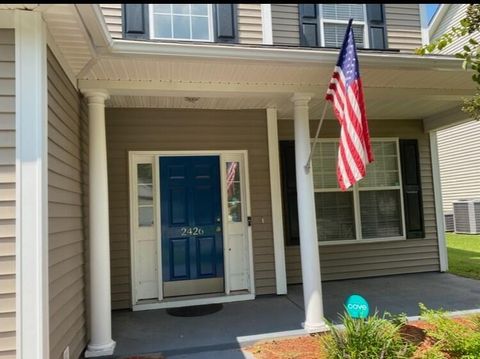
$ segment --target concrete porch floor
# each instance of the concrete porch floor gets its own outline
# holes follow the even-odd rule
[[[127,311],[114,311],[112,321],[114,339],[117,343],[114,357],[121,357],[134,354],[161,353],[168,357],[191,353],[208,352],[231,349],[240,347],[240,342],[249,342],[249,336],[302,329],[301,323],[304,319],[302,285],[293,285],[288,287],[288,296],[260,296],[252,301],[225,303],[222,310],[213,314],[197,317],[174,317],[166,313],[164,309],[135,312]],[[418,303],[422,302],[429,308],[441,308],[451,311],[475,309],[480,308],[480,281],[460,277],[446,273],[423,273],[372,278],[323,282],[325,315],[327,319],[335,321],[339,312],[343,312],[343,302],[347,296],[355,293],[364,296],[369,302],[372,312],[377,308],[380,313],[387,311],[393,314],[405,313],[409,316],[419,315]]]

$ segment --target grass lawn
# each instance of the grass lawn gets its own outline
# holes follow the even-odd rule
[[[471,278],[480,279],[480,235],[471,235],[450,233],[446,233],[446,236],[448,252],[449,272],[462,276]]]

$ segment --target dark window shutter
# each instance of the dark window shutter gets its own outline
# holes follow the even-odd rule
[[[299,22],[300,44],[302,46],[313,47],[317,47],[320,45],[319,36],[319,27],[318,8],[318,4],[299,4]]]
[[[236,4],[215,4],[214,9],[215,31],[215,37],[217,42],[222,42],[235,43],[237,38],[237,27],[236,20],[237,16],[236,11]]]
[[[125,39],[149,39],[148,7],[148,4],[123,4],[123,34]]]
[[[408,140],[400,140],[400,150],[401,168],[403,188],[404,204],[406,227],[406,238],[424,238],[424,228],[423,207],[420,171],[418,141],[414,139],[412,140]]]
[[[369,39],[370,49],[385,49],[388,47],[387,42],[386,24],[385,19],[384,4],[366,4],[367,8],[367,20]]]
[[[295,156],[294,141],[280,141],[281,180],[282,190],[282,199],[284,226],[284,235],[286,245],[299,245],[299,232],[297,200],[296,172],[295,169]]]

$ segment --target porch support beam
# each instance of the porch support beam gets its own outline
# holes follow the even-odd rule
[[[291,100],[294,104],[294,128],[297,194],[299,225],[301,260],[303,288],[305,312],[305,318],[304,328],[310,332],[316,332],[325,330],[325,324],[323,312],[323,302],[321,282],[319,251],[317,232],[313,178],[312,171],[305,171],[305,163],[309,160],[310,148],[309,109],[308,104],[311,98],[311,94],[299,93],[295,93]]]
[[[111,96],[154,96],[183,97],[187,96],[200,97],[232,98],[237,97],[258,97],[287,99],[292,93],[301,92],[307,92],[319,97],[323,96],[328,83],[297,84],[273,83],[248,83],[226,82],[195,82],[170,80],[158,81],[147,81],[137,80],[133,81],[119,80],[78,80],[78,86],[83,91],[101,88],[107,89]],[[367,98],[373,98],[380,97],[384,99],[398,100],[398,98],[407,99],[418,99],[459,102],[461,98],[471,94],[472,89],[441,89],[376,87],[366,86],[365,91]]]
[[[84,92],[88,102],[89,130],[89,236],[90,282],[90,341],[84,357],[92,357],[112,355],[116,344],[112,339],[111,328],[111,301],[110,268],[109,225],[109,213],[108,190],[105,112],[105,101],[108,97],[108,93],[104,90],[93,90]]]
[[[433,131],[429,133],[430,141],[430,147],[432,167],[433,182],[434,198],[436,221],[438,244],[439,249],[440,269],[441,272],[446,272],[448,269],[448,257],[445,236],[444,218],[441,185],[438,150],[437,131]]]
[[[285,265],[285,250],[283,226],[282,201],[280,179],[280,167],[279,150],[278,131],[277,108],[267,108],[267,115],[268,140],[269,154],[270,181],[271,191],[272,218],[273,226],[274,248],[276,285],[276,294],[287,294],[286,268]]]

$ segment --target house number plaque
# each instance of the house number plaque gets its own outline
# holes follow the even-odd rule
[[[204,235],[204,230],[198,227],[182,227],[181,230],[181,235],[184,236],[193,236]]]

